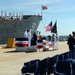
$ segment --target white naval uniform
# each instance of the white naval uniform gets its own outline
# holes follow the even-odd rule
[[[52,45],[54,51],[55,49],[55,36],[53,36],[51,37],[51,41]]]
[[[30,48],[31,44],[31,29],[28,33],[28,45]]]
[[[55,49],[58,49],[58,42],[59,38],[57,34],[55,37]]]
[[[37,40],[39,40],[39,33],[37,33]]]
[[[25,30],[24,35],[25,38],[29,37],[27,35],[27,30]]]

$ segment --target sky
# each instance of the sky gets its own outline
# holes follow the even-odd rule
[[[49,7],[48,8],[47,10],[42,10],[42,19],[37,30],[40,31],[41,31],[41,35],[45,35],[45,36],[53,34],[49,31],[50,32],[46,32],[46,29],[44,27],[48,25],[52,20],[54,26],[55,21],[57,20],[57,27],[58,35],[64,35],[62,36],[67,35],[68,35],[72,33],[72,31],[75,31],[75,0],[0,0],[0,11],[6,11],[7,9],[7,12],[12,12],[12,13],[14,12],[19,13],[23,13],[25,15],[35,15],[33,14],[37,15],[40,14],[41,16],[41,11],[42,5],[45,6]],[[1,12],[0,14],[1,16]]]

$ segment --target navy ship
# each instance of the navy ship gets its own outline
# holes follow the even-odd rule
[[[42,16],[38,15],[27,15],[17,16],[19,15],[15,16],[10,16],[10,13],[8,17],[5,12],[5,16],[4,17],[2,13],[1,12],[0,21],[0,44],[6,44],[9,37],[10,38],[15,38],[20,37],[24,37],[24,33],[25,29],[31,29],[32,31],[32,33],[37,30],[38,27],[41,20],[42,20]]]

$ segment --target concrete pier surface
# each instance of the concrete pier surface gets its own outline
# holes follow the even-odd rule
[[[0,49],[0,75],[21,75],[21,69],[23,66],[24,62],[26,62],[31,60],[40,59],[41,60],[47,57],[51,57],[55,55],[64,53],[68,51],[69,51],[67,43],[67,41],[63,41],[65,42],[59,42],[59,49],[57,50],[51,51],[53,50],[38,52],[26,52],[28,53],[24,52],[17,52],[16,53],[15,48],[4,48]]]

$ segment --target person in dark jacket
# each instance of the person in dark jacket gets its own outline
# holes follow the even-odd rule
[[[74,38],[74,50],[75,48],[75,31],[73,31],[72,34]]]
[[[74,38],[70,33],[69,35],[67,44],[69,45],[69,49],[70,51],[74,49]]]
[[[49,34],[48,37],[49,43],[51,40],[51,36]]]
[[[37,33],[35,31],[33,34],[34,45],[36,45],[37,41]]]

